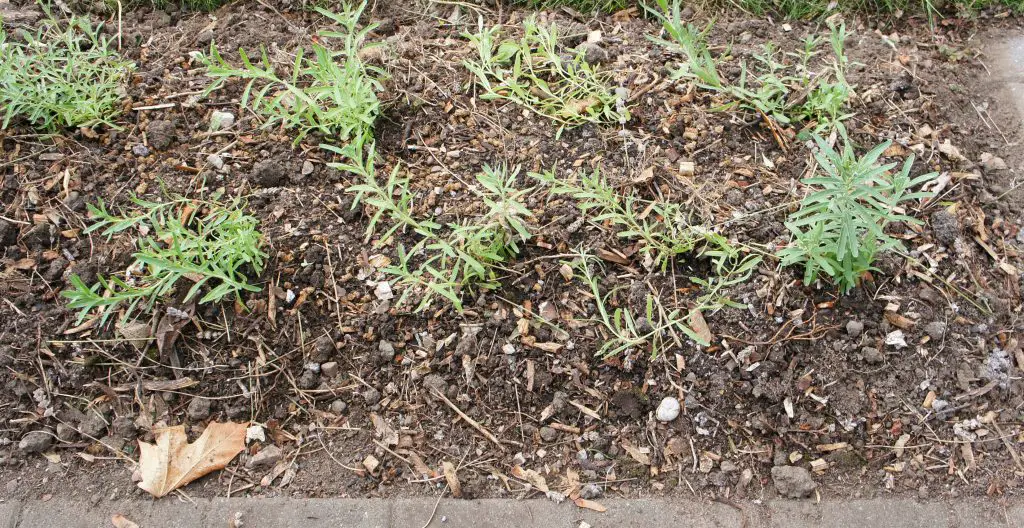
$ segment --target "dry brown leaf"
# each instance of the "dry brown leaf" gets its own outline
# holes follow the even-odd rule
[[[442,466],[445,478],[452,492],[452,495],[456,498],[460,498],[462,494],[461,489],[461,485],[457,475],[455,466],[451,462],[443,461]]]
[[[714,337],[700,310],[694,309],[689,312],[689,322],[691,327],[696,334],[705,344],[709,344]]]
[[[379,415],[375,413],[371,413],[370,417],[377,436],[385,445],[390,446],[397,445],[399,441],[399,436],[398,431],[391,426]]]
[[[627,442],[624,441],[620,444],[633,459],[642,464],[647,466],[651,465],[651,461],[649,455]]]
[[[916,323],[915,321],[892,311],[886,311],[884,315],[891,325],[904,330],[911,329]]]
[[[583,508],[589,509],[598,512],[603,513],[607,511],[607,508],[601,504],[597,502],[581,498],[577,498],[573,501],[578,507]]]
[[[140,452],[139,471],[141,478],[138,486],[156,497],[161,497],[182,486],[207,474],[225,467],[245,446],[246,429],[249,423],[225,423],[211,422],[195,442],[188,444],[184,426],[168,427],[154,430],[155,444],[139,441]]]
[[[180,334],[180,330],[189,322],[191,317],[193,308],[190,306],[183,310],[175,309],[173,310],[169,309],[161,318],[157,326],[155,333],[156,342],[160,357],[166,361],[169,358],[175,342]]]
[[[123,515],[119,514],[114,514],[111,518],[111,522],[115,528],[139,528],[139,525],[135,523]]]
[[[533,470],[527,470],[518,465],[517,465],[512,468],[512,475],[516,478],[528,482],[540,491],[547,493],[549,489],[545,478],[537,472]]]

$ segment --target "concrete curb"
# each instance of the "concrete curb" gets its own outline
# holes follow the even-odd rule
[[[595,528],[644,528],[661,526],[779,528],[817,528],[880,527],[905,528],[1024,527],[1024,503],[1004,507],[991,500],[966,500],[954,502],[917,502],[912,500],[886,499],[814,502],[808,501],[773,501],[766,504],[738,503],[736,507],[716,502],[703,502],[685,499],[607,499],[600,501],[609,509],[605,514],[577,508],[568,502],[559,505],[547,500],[441,500],[434,513],[435,499],[278,499],[272,498],[200,499],[192,503],[171,497],[160,500],[132,500],[92,503],[60,500],[0,503],[0,528],[110,528],[112,515],[121,513],[143,528],[226,527],[239,515],[245,528],[311,528],[315,527],[374,528],[422,528],[434,511],[429,527],[514,528],[578,528],[583,521]]]

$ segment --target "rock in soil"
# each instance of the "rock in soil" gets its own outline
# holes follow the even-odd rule
[[[381,397],[380,391],[373,387],[369,387],[364,391],[362,392],[362,396],[366,402],[369,406],[376,405],[380,401]]]
[[[596,42],[583,42],[577,47],[577,51],[583,52],[584,61],[593,65],[598,65],[607,62],[609,58],[609,52]]]
[[[945,336],[947,326],[945,322],[939,321],[935,321],[926,325],[924,329],[925,333],[933,340],[942,340]]]
[[[248,468],[271,467],[283,458],[283,453],[281,449],[273,444],[269,446],[265,447],[258,453],[246,464]]]
[[[864,325],[861,321],[852,320],[847,323],[846,328],[847,333],[850,337],[855,338],[859,337],[862,333],[864,329]]]
[[[13,245],[16,243],[18,230],[15,225],[0,218],[0,248]]]
[[[220,111],[214,111],[211,115],[209,127],[211,131],[221,130],[230,128],[235,122],[235,117],[232,113]]]
[[[194,397],[187,407],[187,414],[190,419],[198,421],[204,420],[210,416],[212,404],[211,400],[199,397]]]
[[[642,403],[637,394],[633,391],[620,390],[613,394],[611,401],[612,408],[616,415],[621,418],[628,417],[634,419],[638,419],[642,413]]]
[[[52,435],[48,432],[44,431],[32,431],[25,435],[19,443],[19,450],[26,453],[39,453],[45,451],[52,445],[53,439]]]
[[[603,492],[600,486],[592,483],[584,485],[580,492],[580,497],[584,499],[590,500],[599,498],[602,496]]]
[[[423,386],[432,396],[434,391],[444,394],[447,390],[447,383],[442,376],[435,374],[429,374],[423,380]]]
[[[325,377],[329,378],[333,378],[337,376],[340,372],[340,368],[337,362],[331,361],[329,362],[321,363],[321,372]]]
[[[165,120],[157,120],[149,123],[145,133],[148,140],[149,146],[157,150],[162,150],[168,147],[175,140],[176,134],[176,126],[173,121]]]
[[[334,340],[328,335],[323,335],[314,342],[313,351],[311,358],[313,361],[322,363],[330,360],[337,350]]]
[[[657,419],[662,422],[669,422],[676,419],[679,415],[681,411],[680,401],[673,397],[667,397],[662,400],[657,409],[656,414]]]
[[[557,440],[558,436],[558,431],[550,427],[543,427],[540,429],[540,433],[541,439],[545,442],[553,442]]]
[[[58,423],[56,428],[57,438],[64,442],[73,442],[77,435],[77,431],[71,426],[65,423]]]
[[[105,435],[107,430],[107,424],[102,418],[91,413],[79,422],[79,432],[91,439],[99,438]]]
[[[946,245],[952,245],[956,240],[960,234],[960,223],[956,216],[952,213],[945,209],[941,209],[932,215],[931,220],[932,229],[936,240]]]
[[[569,399],[569,397],[566,393],[561,391],[557,391],[553,397],[552,403],[552,407],[556,414],[560,413],[567,408]]]
[[[347,404],[342,400],[338,399],[331,403],[330,408],[331,412],[338,414],[344,413],[347,408]]]
[[[861,351],[864,359],[867,363],[874,364],[881,363],[884,359],[884,354],[876,348],[870,347],[864,347]]]
[[[809,471],[804,468],[793,466],[777,466],[772,468],[771,473],[775,487],[779,494],[788,498],[803,498],[807,496],[816,489],[817,484],[813,479]]]
[[[390,342],[385,340],[381,340],[378,345],[379,354],[382,360],[386,362],[390,362],[394,360],[396,354],[394,346]]]
[[[315,388],[319,383],[319,374],[310,369],[305,369],[297,381],[297,384],[300,389],[307,390]]]
[[[279,161],[271,159],[262,161],[255,164],[250,175],[250,181],[255,185],[262,187],[279,187],[286,179],[287,175],[285,169]]]

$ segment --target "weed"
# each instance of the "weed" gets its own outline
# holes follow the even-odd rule
[[[895,163],[880,165],[877,161],[890,144],[887,140],[858,159],[844,128],[839,127],[844,146],[839,153],[820,137],[814,137],[819,148],[813,153],[822,173],[804,179],[802,183],[815,189],[804,198],[798,211],[789,216],[786,225],[795,238],[794,242],[778,253],[783,265],[803,264],[805,284],[813,283],[822,272],[833,278],[844,293],[855,287],[863,274],[873,269],[872,264],[879,253],[901,246],[899,242],[884,232],[886,225],[896,221],[919,224],[917,219],[898,212],[902,203],[932,196],[926,192],[910,192],[911,189],[935,178],[938,174],[932,173],[910,178],[913,156],[906,160],[899,171],[890,176],[889,171],[896,167]]]
[[[515,4],[525,4],[529,9],[546,10],[562,7],[569,7],[581,13],[591,13],[595,12],[612,13],[626,8],[631,4],[631,0],[515,0]]]
[[[261,249],[262,236],[258,229],[258,220],[242,211],[240,201],[236,199],[226,204],[214,201],[195,201],[180,197],[163,203],[134,198],[132,202],[140,209],[127,216],[117,216],[108,211],[103,202],[89,206],[89,213],[98,221],[86,229],[86,233],[100,231],[109,239],[130,229],[137,229],[141,234],[150,233],[139,240],[134,262],[128,269],[125,278],[99,276],[96,284],[88,287],[77,274],[70,277],[72,288],[61,293],[68,299],[70,308],[79,310],[79,323],[96,309],[102,323],[120,307],[124,307],[123,319],[128,319],[143,305],[150,310],[156,302],[174,292],[182,278],[188,279],[192,284],[180,301],[187,302],[196,298],[205,287],[210,288],[199,298],[198,303],[217,302],[229,296],[239,298],[241,291],[257,291],[261,289],[249,283],[248,272],[261,273],[266,255]]]
[[[576,183],[557,178],[553,171],[530,173],[531,177],[549,187],[551,195],[566,195],[577,201],[577,205],[583,214],[595,223],[607,223],[616,230],[617,236],[625,239],[642,241],[641,252],[651,264],[650,268],[659,265],[664,272],[673,257],[692,251],[702,242],[706,240],[705,236],[691,226],[681,204],[660,201],[652,202],[640,200],[634,193],[621,196],[596,169],[591,174],[581,173]]]
[[[582,50],[573,51],[570,58],[563,57],[558,48],[558,30],[556,25],[545,26],[538,23],[532,15],[522,22],[524,34],[520,39],[499,40],[499,27],[480,27],[478,33],[464,33],[478,53],[478,60],[465,60],[464,65],[475,75],[478,86],[484,91],[479,97],[486,100],[499,99],[514,102],[568,127],[591,123],[607,123],[624,124],[630,117],[624,101],[609,84],[610,75],[596,70],[584,60]]]
[[[633,349],[644,347],[649,348],[651,358],[658,357],[669,345],[682,346],[684,336],[707,347],[709,343],[700,337],[687,323],[687,315],[677,308],[669,309],[665,307],[658,296],[648,292],[645,297],[645,309],[642,315],[634,315],[627,309],[617,307],[610,311],[609,307],[613,305],[612,299],[622,287],[614,288],[602,295],[598,276],[592,268],[600,265],[600,259],[581,251],[571,263],[576,272],[576,276],[589,288],[593,296],[599,322],[609,332],[598,352],[599,356],[605,358],[624,354]]]
[[[515,188],[518,169],[509,170],[503,166],[485,166],[475,179],[481,188],[473,190],[487,209],[483,216],[444,226],[430,219],[419,219],[413,213],[413,194],[409,188],[409,179],[401,174],[397,164],[384,183],[378,182],[375,173],[375,156],[373,144],[364,149],[362,141],[357,140],[342,148],[326,145],[321,146],[340,155],[348,161],[330,164],[334,168],[347,171],[359,177],[360,182],[347,189],[357,197],[352,207],[364,204],[374,208],[366,233],[367,242],[374,236],[383,219],[389,220],[391,225],[378,239],[384,244],[400,233],[407,233],[418,239],[408,250],[402,242],[397,245],[397,263],[382,269],[385,274],[395,277],[405,288],[396,304],[401,305],[417,293],[423,292],[416,311],[427,308],[436,296],[444,297],[458,310],[462,310],[461,293],[464,289],[493,289],[498,287],[496,269],[519,253],[521,243],[532,237],[526,219],[533,215],[522,203],[523,197],[532,190]]]
[[[848,117],[843,111],[852,94],[852,89],[846,81],[845,72],[848,62],[844,50],[843,43],[847,35],[845,25],[831,26],[830,40],[833,62],[823,72],[812,72],[809,67],[810,59],[817,54],[819,39],[807,39],[801,51],[788,54],[796,57],[796,64],[790,65],[779,61],[776,49],[770,44],[766,45],[762,53],[754,55],[753,66],[742,63],[740,77],[734,82],[725,79],[718,73],[717,60],[712,56],[705,37],[713,26],[709,25],[702,30],[691,24],[682,22],[680,0],[657,0],[657,9],[648,9],[661,23],[669,39],[651,38],[654,42],[683,53],[687,62],[672,73],[675,79],[692,79],[702,88],[727,95],[732,101],[718,108],[724,110],[739,108],[752,112],[765,121],[774,133],[777,125],[803,125],[811,134],[830,129]],[[776,139],[783,142],[776,132]]]
[[[265,50],[261,50],[261,61],[255,65],[241,48],[242,68],[232,67],[211,43],[210,57],[200,57],[207,68],[207,75],[216,80],[206,90],[207,94],[217,89],[228,79],[237,78],[249,80],[241,97],[241,106],[252,106],[253,111],[268,118],[263,127],[279,125],[286,129],[297,129],[296,144],[314,130],[344,143],[356,137],[369,135],[380,110],[377,94],[382,88],[378,79],[384,75],[380,69],[366,64],[359,55],[375,45],[365,45],[366,36],[377,26],[372,24],[358,30],[358,21],[366,5],[364,1],[359,7],[347,9],[337,14],[318,8],[318,12],[334,21],[342,31],[322,31],[318,34],[325,39],[339,39],[343,41],[343,51],[336,52],[316,41],[312,47],[312,57],[307,57],[301,47],[297,52],[289,77],[283,80],[275,72]]]
[[[855,13],[867,13],[885,16],[891,16],[905,13],[920,13],[932,18],[942,15],[942,11],[951,11],[956,10],[966,14],[972,14],[983,8],[997,6],[1004,6],[1016,12],[1024,12],[1024,0],[963,0],[950,2],[930,0],[845,0],[841,1],[829,0],[729,0],[730,3],[756,15],[775,13],[791,19],[818,19],[838,12]]]
[[[21,117],[40,130],[54,132],[67,127],[93,127],[99,125],[114,126],[113,119],[120,113],[119,102],[123,96],[124,83],[133,67],[132,63],[123,61],[100,30],[100,26],[93,27],[86,17],[71,17],[64,26],[51,15],[35,34],[25,34],[26,43],[7,42],[4,30],[0,26],[0,106],[3,110],[2,128],[7,128],[15,117]]]

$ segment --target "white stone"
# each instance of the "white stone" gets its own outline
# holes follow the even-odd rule
[[[210,126],[210,130],[215,131],[227,129],[231,127],[235,122],[235,115],[229,112],[215,111],[211,113]]]
[[[675,397],[666,397],[660,403],[656,411],[656,419],[662,422],[669,422],[677,418],[681,411],[680,402]]]

